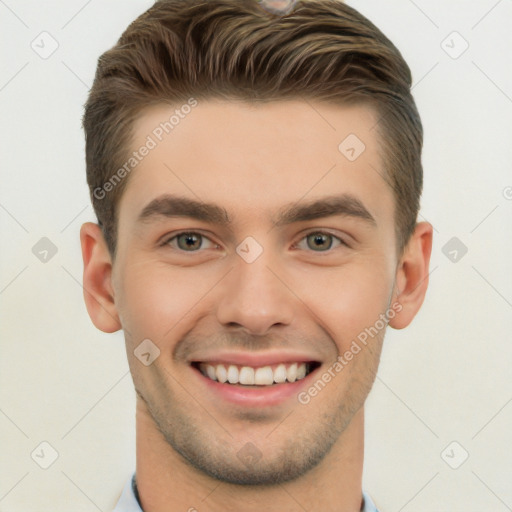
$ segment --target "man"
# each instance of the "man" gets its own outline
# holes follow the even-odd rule
[[[129,364],[137,396],[136,472],[125,488],[115,511],[173,512],[178,511],[375,511],[375,505],[362,490],[364,403],[376,375],[386,326],[402,329],[410,323],[425,299],[433,227],[417,220],[422,184],[422,127],[410,90],[410,70],[393,44],[366,18],[337,0],[308,0],[283,6],[246,0],[161,0],[130,25],[115,47],[101,56],[85,111],[87,177],[98,222],[81,226],[85,299],[93,323],[104,332],[124,331]]]

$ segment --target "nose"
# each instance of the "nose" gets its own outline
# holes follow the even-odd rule
[[[297,299],[287,286],[283,273],[278,271],[278,266],[264,252],[256,261],[249,263],[236,256],[235,267],[220,284],[221,291],[217,308],[217,319],[226,328],[235,328],[242,329],[254,335],[265,335],[272,327],[289,325],[292,321],[296,307]]]

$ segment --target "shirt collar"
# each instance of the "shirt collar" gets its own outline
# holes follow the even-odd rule
[[[141,508],[138,503],[137,499],[134,492],[133,483],[132,483],[135,477],[135,473],[126,483],[124,487],[120,498],[113,512],[143,512]]]
[[[134,487],[133,483],[135,478],[135,473],[126,483],[120,498],[113,512],[143,512],[138,502],[134,491]],[[363,492],[364,506],[361,512],[378,512],[372,500],[369,495]]]

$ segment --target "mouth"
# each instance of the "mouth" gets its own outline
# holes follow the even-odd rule
[[[323,363],[310,357],[314,354],[286,351],[254,352],[230,351],[214,354],[204,354],[199,357],[189,360],[189,365],[198,388],[202,394],[210,399],[211,403],[221,407],[227,405],[245,409],[258,407],[260,411],[270,407],[289,405],[298,400],[299,393],[306,387],[311,384],[319,372]]]
[[[194,361],[190,365],[201,373],[204,377],[212,381],[222,384],[244,388],[254,388],[258,389],[283,385],[291,384],[304,379],[320,366],[320,363],[316,361],[310,361],[306,362],[302,361],[282,363],[262,366],[250,366],[220,362],[206,362]]]

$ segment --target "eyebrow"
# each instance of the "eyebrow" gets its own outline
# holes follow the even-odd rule
[[[280,210],[273,222],[278,227],[302,221],[307,221],[332,216],[339,216],[350,217],[362,220],[376,227],[376,221],[369,211],[358,198],[350,194],[343,194],[335,196],[329,196],[319,199],[306,202],[301,201],[287,205]],[[207,222],[225,227],[229,227],[232,223],[232,219],[224,208],[216,204],[203,202],[184,197],[167,194],[156,198],[144,207],[138,217],[138,222],[147,222],[160,217],[185,217]]]

